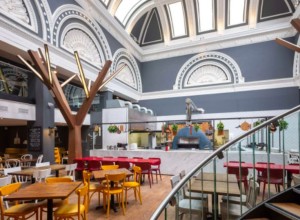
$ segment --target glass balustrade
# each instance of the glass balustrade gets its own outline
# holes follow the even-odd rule
[[[237,219],[249,210],[261,204],[278,193],[294,185],[292,178],[294,173],[300,174],[299,160],[300,140],[299,136],[300,130],[300,112],[299,114],[300,105],[278,116],[265,120],[257,121],[251,129],[238,137],[228,142],[216,150],[196,167],[192,171],[187,173],[180,181],[173,181],[176,175],[172,176],[173,186],[171,193],[167,196],[150,219],[182,219],[182,214],[184,219]]]

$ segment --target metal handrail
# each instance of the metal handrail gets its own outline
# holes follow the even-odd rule
[[[214,158],[219,156],[226,149],[240,140],[268,125],[274,121],[282,118],[290,114],[300,110],[300,105],[297,106],[283,113],[278,116],[272,117],[272,118],[253,128],[247,132],[236,138],[228,142],[218,149],[204,160],[197,165],[193,170],[186,174],[186,175],[171,191],[165,198],[153,214],[150,219],[151,220],[156,220],[160,215],[171,200],[177,193],[196,172],[203,167],[208,163]]]

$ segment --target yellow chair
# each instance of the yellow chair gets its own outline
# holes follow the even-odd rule
[[[101,168],[103,170],[109,170],[118,169],[119,167],[119,165],[102,165]]]
[[[88,206],[89,208],[90,201],[92,197],[95,193],[98,193],[98,205],[100,205],[100,193],[104,192],[103,191],[103,187],[100,184],[96,183],[91,183],[90,181],[92,174],[89,172],[85,170],[84,170],[82,174],[83,176],[83,182],[88,185]]]
[[[60,152],[58,147],[54,147],[54,155],[55,163],[60,164],[61,162],[61,157]]]
[[[128,190],[133,189],[134,191],[135,200],[137,201],[137,197],[139,198],[140,204],[142,204],[142,200],[140,187],[140,183],[142,176],[142,171],[140,167],[136,166],[134,166],[133,169],[134,172],[133,181],[125,181],[123,184],[123,185],[125,192],[125,206],[127,203],[127,194]]]
[[[65,182],[72,182],[72,179],[68,177],[47,177],[45,180],[46,183],[50,183]],[[64,204],[67,204],[68,202],[68,198],[67,198],[63,200],[61,199],[54,199],[53,202],[53,207],[55,208],[59,207]],[[43,218],[42,214],[43,212],[47,212],[47,201],[44,201],[40,203],[40,220],[44,219]]]
[[[21,183],[13,183],[8,185],[0,187],[0,201],[1,219],[4,220],[4,217],[12,218],[17,219],[28,219],[35,215],[36,216],[36,220],[38,219],[38,210],[40,205],[35,203],[24,203],[20,204],[16,203],[16,205],[14,205],[6,209],[3,207],[5,207],[4,203],[3,198],[4,197],[13,193],[17,191],[21,187]]]
[[[125,173],[121,173],[119,174],[107,174],[105,175],[107,183],[116,183],[116,182],[121,184],[117,186],[114,186],[115,184],[112,186],[109,184],[107,184],[105,188],[103,190],[103,203],[105,207],[107,203],[107,217],[109,217],[110,207],[110,196],[118,195],[117,196],[120,207],[122,204],[123,215],[125,215],[124,198],[124,189],[123,185],[126,177],[126,174]]]
[[[87,220],[88,204],[88,185],[86,184],[84,184],[84,186],[76,190],[76,193],[78,197],[77,203],[74,203],[64,204],[59,207],[58,208],[54,213],[54,219],[56,220],[61,219],[65,219],[69,218],[74,219],[71,217],[76,217],[77,215],[78,220],[80,220],[82,218],[83,220]]]

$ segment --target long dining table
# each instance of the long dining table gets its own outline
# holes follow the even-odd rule
[[[63,170],[65,169],[65,165],[61,164],[52,164],[48,166],[36,167],[23,167],[22,170],[18,171],[16,171],[8,173],[10,175],[14,175],[27,176],[31,177],[32,183],[34,183],[35,179],[33,177],[34,171],[37,170],[46,169],[51,168],[51,171],[55,171],[55,174],[57,178],[59,175],[59,170]]]
[[[245,162],[241,163],[231,162],[224,162],[224,167],[228,167],[237,168],[241,167],[246,168],[255,169],[258,171],[267,170],[265,169],[276,170],[285,170],[287,175],[287,186],[290,187],[291,185],[292,178],[292,174],[300,174],[300,165],[295,164],[291,164],[283,165],[285,164],[266,163],[254,163],[256,164]]]
[[[232,174],[216,173],[200,173],[195,177],[191,183],[189,190],[192,192],[204,193],[211,194],[212,196],[212,212],[214,217],[217,218],[218,214],[218,207],[219,203],[218,198],[219,195],[240,196],[241,192],[238,186],[238,184],[236,176]]]
[[[61,182],[53,183],[40,182],[32,184],[31,184],[25,187],[23,187],[19,190],[5,197],[4,200],[14,201],[17,200],[42,200],[46,199],[47,201],[47,220],[52,220],[53,218],[53,199],[65,199],[71,195],[82,183],[83,182]]]
[[[84,157],[82,158],[76,158],[75,161],[81,160],[87,162],[94,160],[98,161],[113,162],[128,162],[132,163],[143,162],[151,164],[155,164],[160,160],[153,158],[131,158],[113,157]]]

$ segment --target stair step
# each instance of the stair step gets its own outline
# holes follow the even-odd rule
[[[243,219],[246,220],[271,220],[268,218],[246,218],[248,219]]]
[[[287,217],[293,220],[296,220],[300,219],[300,206],[299,204],[287,202],[288,203],[281,203],[278,202],[274,203],[266,203],[265,206],[281,214],[282,215]]]
[[[293,191],[298,194],[300,194],[300,188],[293,188]]]

